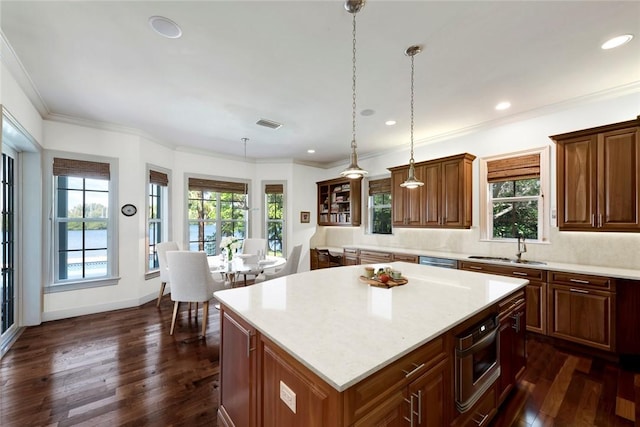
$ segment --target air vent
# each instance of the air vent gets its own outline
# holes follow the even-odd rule
[[[266,127],[273,129],[278,129],[283,126],[282,124],[277,122],[266,119],[261,119],[256,122],[257,126],[258,125]]]

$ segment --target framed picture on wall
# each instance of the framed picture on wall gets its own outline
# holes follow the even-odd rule
[[[300,222],[303,223],[309,223],[310,221],[310,212],[308,211],[301,211],[300,214]]]

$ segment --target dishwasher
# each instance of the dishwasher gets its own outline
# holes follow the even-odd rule
[[[419,262],[421,265],[425,265],[439,267],[444,268],[457,269],[457,260],[453,259],[435,257],[427,256],[419,256]]]

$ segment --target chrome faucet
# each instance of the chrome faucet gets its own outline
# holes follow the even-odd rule
[[[527,250],[524,237],[521,233],[517,233],[517,251],[516,255],[517,257],[517,261],[520,262],[521,261],[521,257],[523,253],[527,252]]]

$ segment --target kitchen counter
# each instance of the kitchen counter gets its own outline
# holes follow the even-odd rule
[[[363,271],[361,265],[310,271],[280,278],[247,287],[219,291],[214,294],[220,302],[338,391],[343,391],[379,370],[525,286],[529,281],[519,279],[425,266],[395,261],[391,266],[401,271],[408,280],[406,285],[388,289],[369,286],[358,279]]]
[[[427,256],[469,261],[499,265],[519,265],[524,267],[551,271],[549,270],[573,273],[597,275],[615,278],[635,280],[640,280],[640,269],[629,269],[613,267],[597,266],[565,263],[561,263],[545,260],[534,260],[546,262],[544,265],[528,264],[514,264],[498,261],[468,258],[472,255],[485,255],[483,254],[473,254],[411,249],[395,247],[388,247],[365,245],[346,245],[342,248],[322,246],[320,247],[329,249],[332,252],[341,253],[344,248],[352,248],[370,250],[384,252],[391,252],[422,256]],[[522,259],[528,259],[525,253]]]

